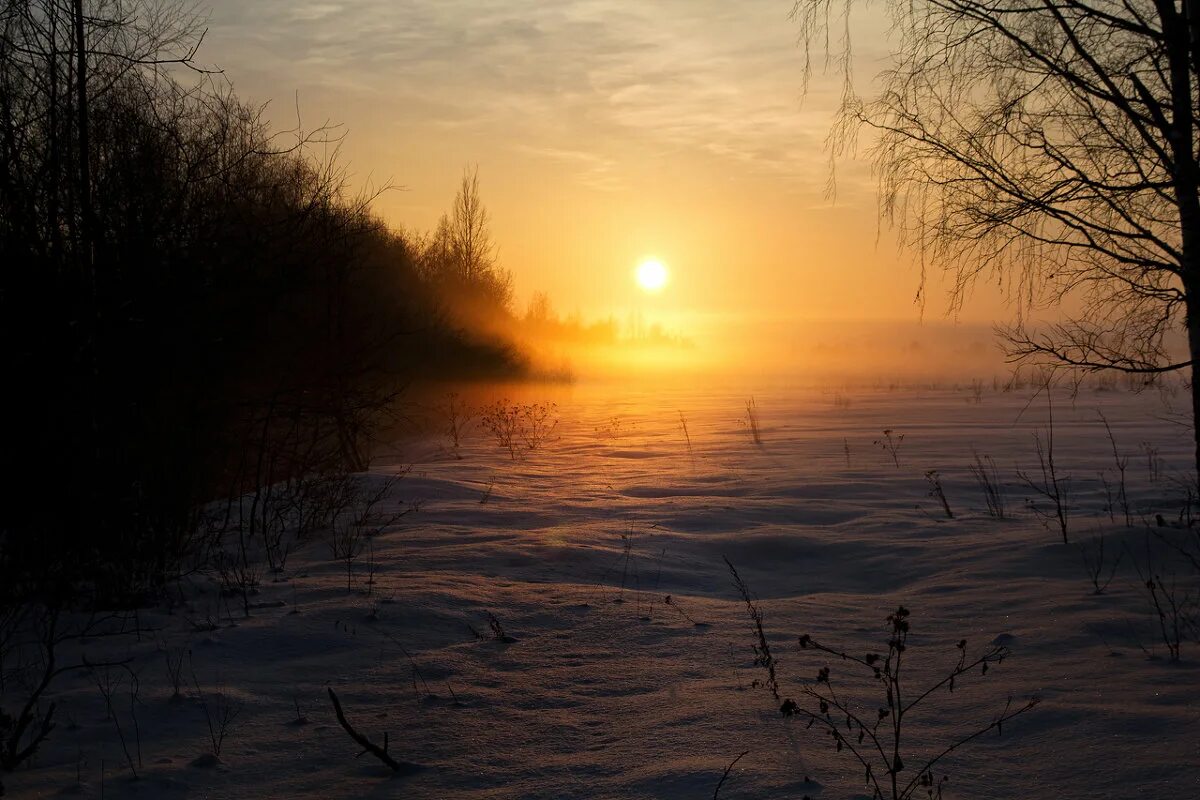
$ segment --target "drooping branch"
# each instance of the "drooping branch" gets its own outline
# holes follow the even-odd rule
[[[1113,343],[1106,340],[1106,331],[1076,323],[1051,325],[1042,333],[1031,332],[1021,325],[999,328],[998,332],[1006,343],[1010,364],[1039,360],[1062,366],[1078,368],[1087,371],[1113,370],[1130,374],[1153,375],[1168,373],[1191,367],[1193,363],[1191,359],[1164,363],[1164,354],[1157,349],[1152,339],[1146,338],[1133,342],[1126,340]]]
[[[796,0],[793,11],[807,59],[809,47],[824,40],[827,68],[842,75],[848,87],[828,141],[833,159],[850,154],[865,131],[878,178],[879,215],[920,264],[917,303],[924,308],[928,270],[942,270],[948,279],[948,312],[958,313],[980,278],[991,278],[1013,304],[1017,324],[1000,332],[1010,363],[1050,365],[1085,372],[1111,370],[1148,377],[1188,369],[1200,358],[1200,66],[1200,6],[1199,0],[946,0],[882,0],[893,21],[891,62],[878,77],[879,94],[861,98],[849,83],[852,46],[849,27],[840,41],[829,36],[858,0]],[[1200,384],[1194,383],[1194,414],[1200,419]],[[1187,357],[1177,353],[1187,330]],[[1024,327],[1042,316],[1053,324]],[[1197,466],[1200,470],[1200,429],[1197,425]]]

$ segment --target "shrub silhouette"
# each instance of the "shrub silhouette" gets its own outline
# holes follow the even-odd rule
[[[841,685],[831,666],[820,666],[814,679],[802,687],[797,701],[780,688],[776,660],[772,655],[763,630],[761,610],[733,565],[726,559],[735,586],[750,614],[756,637],[754,664],[766,672],[765,684],[785,717],[798,717],[827,734],[836,752],[847,752],[864,769],[864,780],[875,798],[901,800],[922,794],[940,798],[947,775],[935,771],[946,756],[994,729],[1000,734],[1005,723],[1033,709],[1041,700],[1035,696],[1016,704],[1011,697],[990,722],[966,730],[943,745],[926,746],[921,753],[906,737],[906,718],[918,707],[929,703],[941,692],[953,693],[960,678],[979,672],[982,677],[1011,654],[1008,648],[994,643],[976,656],[968,656],[966,639],[957,642],[955,661],[941,678],[925,686],[911,687],[904,671],[911,627],[909,610],[901,605],[887,617],[887,644],[881,651],[857,655],[845,649],[827,646],[806,633],[796,642],[801,650],[830,656],[877,686],[878,698],[853,698]]]

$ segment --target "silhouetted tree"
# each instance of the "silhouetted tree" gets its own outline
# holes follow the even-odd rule
[[[0,608],[51,585],[119,598],[154,588],[178,569],[185,552],[196,545],[197,515],[204,503],[311,472],[324,474],[362,469],[396,392],[431,364],[444,374],[462,366],[504,371],[515,363],[504,347],[471,342],[439,321],[435,292],[418,276],[415,247],[371,215],[368,197],[348,196],[337,163],[312,155],[328,139],[321,130],[284,141],[264,123],[261,111],[216,85],[193,60],[203,34],[180,4],[150,0],[2,0],[0,7],[0,339],[0,369],[7,390],[0,392],[0,466],[9,496],[22,498],[0,518]]]
[[[548,294],[543,291],[535,291],[530,298],[525,315],[525,322],[533,324],[544,325],[557,317],[554,311]]]
[[[878,96],[868,101],[855,94],[850,74],[850,0],[843,0],[846,33],[838,64],[846,80],[842,113],[833,135],[835,155],[853,146],[863,125],[879,135],[872,146],[880,181],[882,214],[920,254],[923,293],[925,264],[944,267],[954,279],[952,307],[957,308],[978,276],[991,275],[1018,301],[1018,322],[1003,330],[1012,358],[1086,370],[1115,370],[1148,376],[1190,367],[1200,355],[1200,169],[1197,162],[1200,61],[1200,2],[1193,0],[926,0],[882,3],[893,15],[896,44]],[[829,29],[831,6],[826,0],[799,0],[792,9],[806,46]],[[1027,322],[1027,312],[1047,305],[1064,314],[1058,323],[1039,328]],[[1172,357],[1170,337],[1186,330],[1190,356]],[[1193,413],[1200,420],[1200,384],[1193,380]],[[1197,426],[1197,465],[1200,470],[1200,430]]]
[[[465,171],[453,205],[450,223],[454,259],[461,278],[468,283],[481,280],[485,275],[495,269],[495,246],[491,238],[490,215],[483,203],[479,190],[477,167],[469,172]]]
[[[442,216],[433,234],[426,243],[421,258],[423,271],[430,281],[440,286],[449,304],[474,306],[481,301],[489,310],[507,312],[512,301],[512,274],[499,266],[496,259],[496,247],[492,238],[490,215],[481,198],[477,167],[464,172],[450,212]]]

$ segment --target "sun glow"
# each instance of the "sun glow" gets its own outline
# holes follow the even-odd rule
[[[669,274],[665,265],[656,258],[647,258],[638,265],[636,272],[636,280],[639,286],[644,290],[651,293],[657,293],[665,287],[669,279]]]

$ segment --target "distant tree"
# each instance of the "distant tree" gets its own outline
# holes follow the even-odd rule
[[[489,212],[483,203],[479,191],[478,166],[469,171],[465,170],[453,204],[450,225],[454,259],[461,278],[468,283],[481,281],[487,274],[495,269],[495,245],[491,237]]]
[[[545,291],[535,291],[531,297],[524,317],[527,322],[544,325],[552,320],[555,316],[549,296]]]
[[[428,241],[423,256],[429,276],[434,279],[444,279],[457,275],[454,239],[448,214],[443,213],[439,219],[437,227]]]
[[[958,309],[977,278],[990,274],[1017,304],[1017,322],[1002,330],[1011,359],[1090,371],[1115,370],[1147,376],[1189,368],[1200,355],[1200,168],[1197,155],[1200,63],[1200,0],[892,0],[880,4],[893,14],[895,45],[877,97],[868,101],[856,95],[851,79],[850,15],[855,0],[842,0],[846,31],[836,63],[845,80],[841,115],[831,137],[835,157],[854,147],[863,125],[879,136],[871,146],[880,183],[880,213],[919,254],[922,271],[919,299],[924,296],[926,264],[943,268],[954,278],[951,309]],[[798,0],[792,9],[806,47],[829,32],[832,9],[828,0]],[[1029,320],[1030,311],[1049,307],[1065,316],[1040,328]],[[1186,331],[1189,357],[1172,357],[1170,340]],[[1192,379],[1193,415],[1200,420],[1200,384]],[[1200,427],[1196,430],[1196,460],[1200,471]]]
[[[477,166],[464,172],[450,212],[442,215],[434,232],[427,241],[421,258],[423,270],[430,280],[446,289],[451,301],[481,299],[495,308],[507,310],[512,301],[512,274],[498,265],[496,254],[496,246],[492,238],[490,214],[481,198]]]

